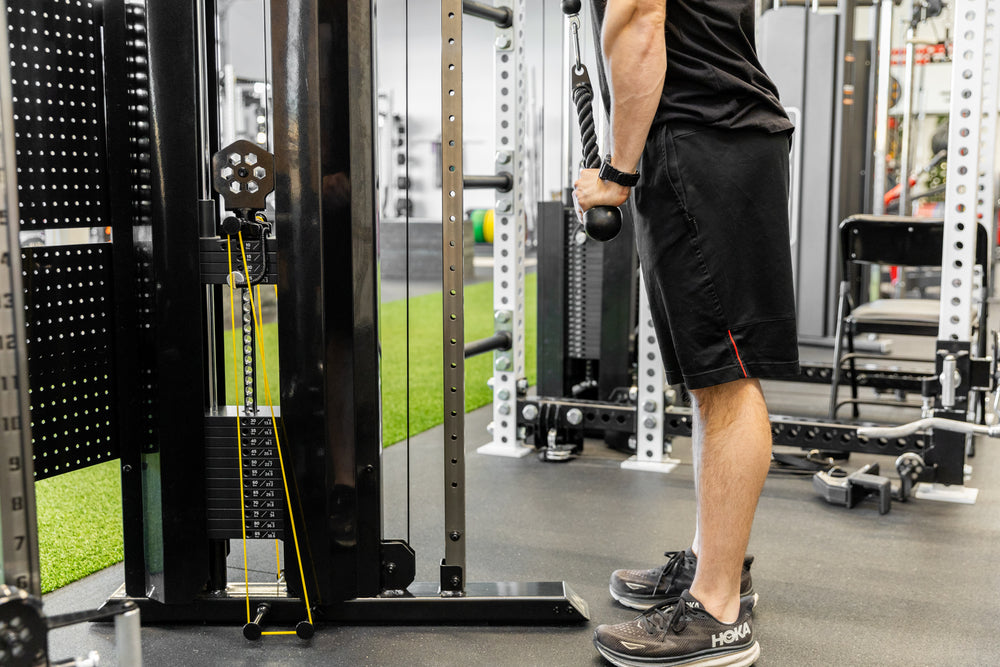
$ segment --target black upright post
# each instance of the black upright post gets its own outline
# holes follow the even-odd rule
[[[941,391],[935,400],[935,408],[933,416],[962,422],[967,421],[971,391],[971,344],[966,341],[938,340],[935,347],[938,351],[935,367],[935,376],[940,377],[955,371],[961,379],[960,385],[953,388],[954,395],[951,399],[952,405],[945,405],[945,392]],[[950,485],[964,485],[967,435],[936,428],[933,434],[930,445],[922,454],[927,466],[934,470],[934,482]],[[946,359],[953,359],[955,365],[949,369]]]
[[[123,447],[141,448],[127,456],[134,466],[126,476],[140,475],[145,578],[143,595],[163,603],[189,602],[202,590],[208,577],[208,549],[204,476],[192,472],[204,470],[204,384],[202,286],[200,277],[198,212],[201,193],[199,175],[204,166],[204,147],[198,142],[199,128],[197,36],[199,25],[196,0],[178,0],[171,2],[150,2],[144,8],[148,95],[144,105],[148,121],[133,126],[132,133],[146,152],[148,181],[137,186],[144,189],[140,214],[132,226],[133,257],[138,269],[135,287],[145,307],[136,321],[140,348],[135,352],[144,386],[134,389],[144,403],[133,417],[133,427],[144,434],[141,439],[121,443]],[[134,574],[135,526],[127,529],[127,545],[133,552],[128,572]],[[145,77],[133,53],[134,77]],[[135,490],[136,480],[128,479],[128,488]],[[138,26],[144,17],[131,14]],[[134,12],[142,5],[125,5]]]
[[[600,338],[598,395],[601,400],[608,400],[615,390],[632,384],[631,372],[635,351],[634,341],[637,320],[638,286],[638,259],[635,248],[632,206],[622,206],[624,220],[621,231],[617,237],[604,244],[601,258],[603,265],[601,291],[602,316],[600,320]]]
[[[374,130],[371,3],[342,0],[275,0],[272,4],[272,24],[278,268],[282,416],[287,433],[288,471],[297,481],[289,503],[295,515],[311,601],[321,604],[379,593],[380,491],[380,447],[376,300]],[[287,580],[291,594],[300,594],[299,574],[289,558]]]
[[[145,386],[142,370],[148,361],[138,353],[142,345],[138,313],[151,307],[150,299],[143,299],[145,292],[136,289],[138,282],[134,236],[149,237],[148,175],[149,171],[148,150],[140,150],[136,139],[148,142],[148,72],[145,66],[145,9],[135,6],[128,12],[123,0],[103,3],[103,26],[105,63],[108,172],[109,223],[112,228],[114,289],[116,414],[118,427],[116,435],[120,446],[121,477],[123,505],[124,577],[127,594],[138,597],[146,594],[142,486],[142,443],[149,439],[143,432],[142,415],[146,406],[142,392],[135,389]],[[128,141],[112,141],[110,137],[129,137]]]
[[[354,314],[349,324],[340,319],[337,310],[329,311],[327,316],[338,325],[338,332],[352,337],[351,350],[341,367],[353,371],[349,393],[352,399],[355,423],[351,424],[355,454],[358,533],[358,547],[355,556],[358,567],[357,586],[359,596],[374,596],[381,592],[381,539],[382,535],[381,486],[381,412],[377,276],[378,268],[376,242],[378,199],[375,161],[377,116],[374,71],[375,2],[348,2],[346,21],[338,13],[337,28],[347,36],[347,48],[329,55],[347,63],[347,75],[326,93],[346,101],[349,112],[349,153],[351,181],[350,232],[344,231],[336,241],[339,255],[349,259],[350,294],[340,288],[339,293]],[[342,396],[344,387],[335,383]]]
[[[841,121],[839,158],[842,162],[834,178],[839,197],[837,215],[831,228],[831,241],[834,252],[837,247],[838,222],[850,216],[870,209],[865,208],[866,182],[870,180],[866,169],[867,159],[871,154],[872,133],[868,131],[873,111],[873,99],[869,95],[869,83],[871,79],[873,46],[871,39],[858,39],[855,30],[857,3],[853,0],[846,3],[841,17],[842,27],[838,37],[838,52],[842,60],[840,66],[842,82],[837,99]],[[836,272],[839,262],[832,261],[831,269],[837,278]]]
[[[559,200],[538,203],[538,293],[537,391],[539,396],[561,396],[565,395],[566,359],[566,323],[567,313],[565,257],[567,253],[566,216],[564,204]]]

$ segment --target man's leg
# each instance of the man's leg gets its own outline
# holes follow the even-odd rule
[[[755,379],[742,379],[692,392],[694,423],[693,435],[697,504],[697,528],[693,548],[698,557],[697,568],[691,592],[714,617],[723,622],[734,622],[738,616],[741,573],[757,502],[770,465],[771,447],[771,431],[768,413],[759,382]]]

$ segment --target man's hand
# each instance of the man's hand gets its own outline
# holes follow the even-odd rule
[[[579,178],[574,184],[573,194],[576,205],[578,217],[582,220],[583,213],[596,206],[609,206],[618,207],[625,203],[632,189],[610,181],[605,181],[598,178],[599,169],[582,169]]]

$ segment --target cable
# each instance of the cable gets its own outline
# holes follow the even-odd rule
[[[410,544],[411,510],[411,482],[410,471],[411,467],[410,380],[410,206],[404,206],[405,220],[404,226],[405,232],[405,332],[406,336],[405,351],[406,394],[405,400],[406,426],[406,541]],[[406,184],[405,198],[409,201],[409,36],[409,3],[406,1],[404,12],[404,67],[405,73],[404,96],[404,108],[405,130],[404,135],[405,171],[404,175]]]

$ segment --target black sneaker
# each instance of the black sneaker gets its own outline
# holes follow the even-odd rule
[[[686,665],[701,667],[747,667],[756,661],[760,653],[759,645],[753,638],[751,598],[742,598],[737,622],[730,624],[722,623],[710,614],[685,590],[678,598],[653,607],[631,621],[615,625],[600,625],[594,632],[594,644],[603,657],[618,667],[678,667]]]
[[[662,567],[644,570],[617,570],[612,573],[609,586],[611,596],[623,605],[634,609],[643,610],[668,600],[677,598],[683,591],[690,588],[694,578],[697,562],[696,556],[689,549],[684,551],[667,552],[663,554],[670,560]],[[740,593],[741,599],[751,597],[755,607],[758,597],[754,590],[750,572],[750,568],[754,560],[753,556],[746,556],[743,564]]]

